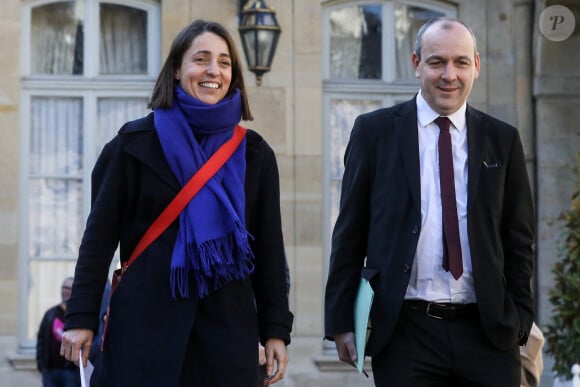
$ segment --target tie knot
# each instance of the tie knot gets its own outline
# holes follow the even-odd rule
[[[434,121],[439,127],[441,131],[449,132],[451,122],[448,117],[439,116],[439,117],[434,120]]]

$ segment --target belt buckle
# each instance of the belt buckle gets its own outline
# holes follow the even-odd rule
[[[439,304],[431,302],[430,302],[427,304],[426,315],[433,318],[442,320],[444,318],[439,316],[430,313],[431,306],[435,305],[439,305]]]

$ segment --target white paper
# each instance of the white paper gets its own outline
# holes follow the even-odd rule
[[[90,385],[90,378],[92,374],[94,368],[90,360],[87,360],[87,366],[85,367],[84,368],[82,358],[83,354],[83,351],[81,347],[79,354],[79,366],[81,383],[81,387],[89,387]]]

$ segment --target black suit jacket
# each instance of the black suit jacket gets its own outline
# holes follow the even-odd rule
[[[386,346],[397,322],[409,279],[421,228],[420,174],[416,100],[412,99],[402,104],[361,115],[356,119],[345,155],[345,170],[342,185],[340,212],[333,232],[330,265],[325,298],[325,327],[327,339],[344,332],[353,331],[353,306],[365,257],[367,258],[365,273],[376,293],[371,314],[372,329],[366,353],[373,356]],[[524,343],[533,321],[533,298],[531,284],[533,269],[534,209],[523,150],[518,132],[515,128],[469,106],[466,111],[468,144],[468,235],[471,252],[475,289],[481,322],[489,339],[499,349]],[[524,339],[518,340],[520,330],[525,333]]]

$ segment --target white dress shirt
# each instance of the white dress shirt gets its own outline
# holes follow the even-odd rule
[[[438,153],[438,144],[439,128],[434,121],[439,115],[427,103],[419,91],[416,99],[417,107],[421,196],[421,229],[410,279],[405,299],[421,299],[435,302],[468,303],[476,302],[473,280],[471,257],[467,232],[467,194],[468,172],[468,151],[465,102],[459,110],[448,116],[452,124],[450,130],[453,155],[454,178],[461,245],[462,251],[463,275],[457,280],[442,267],[443,245],[442,208],[441,204]]]

